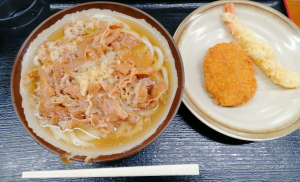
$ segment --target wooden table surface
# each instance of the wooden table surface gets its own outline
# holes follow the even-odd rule
[[[248,142],[235,139],[220,134],[203,124],[182,104],[176,116],[163,134],[149,146],[141,151],[133,155],[123,159],[111,162],[85,164],[78,162],[73,162],[73,165],[68,165],[61,162],[59,157],[49,152],[35,142],[26,132],[18,120],[11,101],[10,86],[10,80],[13,63],[19,47],[15,46],[11,41],[4,37],[0,36],[0,93],[1,97],[0,110],[0,181],[21,181],[21,172],[26,171],[80,169],[153,165],[182,164],[199,164],[199,169],[200,175],[196,176],[126,177],[110,178],[84,178],[62,179],[54,179],[54,181],[167,181],[300,181],[300,129],[284,137],[270,141],[254,142]],[[153,1],[121,1],[143,10],[151,15],[163,24],[168,30],[173,35],[182,20],[190,13],[194,10],[211,1],[201,1],[195,2],[187,0],[182,0],[164,1],[155,0]],[[78,3],[87,2],[83,0],[71,1],[55,0],[50,0],[51,6],[51,12],[54,13],[62,9]],[[286,15],[286,11],[282,0],[260,0],[259,2],[272,7]],[[49,181],[46,179],[40,179],[36,180],[30,179],[25,181]]]

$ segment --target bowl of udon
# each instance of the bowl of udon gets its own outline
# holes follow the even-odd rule
[[[38,26],[27,38],[17,54],[13,68],[11,82],[12,100],[17,114],[21,123],[34,140],[50,151],[60,156],[63,162],[68,163],[72,160],[86,162],[102,162],[120,159],[133,154],[143,149],[154,141],[166,128],[172,120],[180,106],[184,79],[183,68],[180,54],[168,31],[156,20],[145,12],[130,6],[118,3],[108,2],[91,2],[72,6],[53,15]]]

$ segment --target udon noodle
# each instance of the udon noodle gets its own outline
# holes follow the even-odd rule
[[[136,31],[125,22],[110,16],[87,16],[83,18],[74,18],[55,34],[54,38],[45,41],[37,47],[32,61],[33,65],[24,75],[21,83],[28,98],[32,113],[46,132],[57,140],[72,147],[94,151],[105,149],[111,149],[130,142],[125,140],[133,140],[150,131],[151,126],[159,116],[159,109],[162,109],[171,97],[169,74],[170,67],[169,58],[162,46],[155,43],[155,39]],[[99,153],[88,156],[86,160],[96,157]]]

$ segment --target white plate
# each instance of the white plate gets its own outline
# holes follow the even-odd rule
[[[222,20],[220,15],[223,11],[224,5],[231,1],[218,1],[201,7],[190,14],[179,26],[174,36],[175,42],[177,43],[182,56],[185,70],[185,92],[183,96],[183,102],[194,115],[205,124],[219,132],[232,137],[240,139],[253,141],[274,139],[289,134],[300,127],[300,88],[294,89],[286,89],[276,85],[255,65],[255,76],[257,80],[257,92],[251,101],[239,107],[225,107],[216,105],[214,100],[210,97],[204,86],[203,61],[208,49],[218,43],[236,41],[226,28],[226,26]],[[299,74],[300,76],[300,31],[298,27],[286,17],[277,11],[271,8],[261,4],[249,1],[235,1],[236,16],[239,18],[239,22],[252,30],[256,36],[273,47],[273,51],[278,55],[276,61],[280,62],[283,66]]]

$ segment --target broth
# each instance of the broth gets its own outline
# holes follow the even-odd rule
[[[108,134],[106,138],[95,136],[92,126],[84,125],[79,125],[71,130],[67,130],[62,132],[57,126],[52,126],[48,125],[40,127],[50,138],[54,139],[59,142],[61,146],[65,146],[74,150],[68,150],[71,151],[82,151],[95,152],[99,155],[103,155],[105,152],[110,151],[109,153],[115,153],[111,151],[118,150],[118,149],[123,148],[123,152],[131,148],[140,143],[152,134],[156,129],[163,121],[168,111],[165,107],[170,107],[170,103],[171,103],[174,96],[174,90],[177,86],[172,75],[174,75],[174,65],[171,64],[171,59],[165,49],[164,45],[160,44],[158,38],[151,32],[141,25],[133,20],[127,18],[121,17],[115,17],[130,26],[131,30],[138,33],[142,37],[147,37],[153,46],[157,46],[163,51],[165,60],[163,66],[167,69],[168,73],[168,80],[169,82],[168,87],[164,94],[161,98],[158,105],[155,109],[155,112],[151,115],[149,119],[142,121],[142,130],[141,130],[134,134],[129,136],[118,136],[118,130],[122,124],[116,125],[115,132]],[[63,28],[61,27],[55,31],[47,37],[47,40],[52,41],[62,38],[64,35]],[[75,140],[70,136],[74,134],[80,139],[84,138],[86,139],[82,141],[88,141],[89,146],[78,145]],[[37,87],[32,86],[34,88],[30,89],[28,95],[33,94],[33,90]],[[35,67],[31,62],[30,70]],[[60,132],[59,136],[54,133],[56,131]],[[144,116],[139,115],[140,118]],[[145,138],[142,141],[141,138]]]

